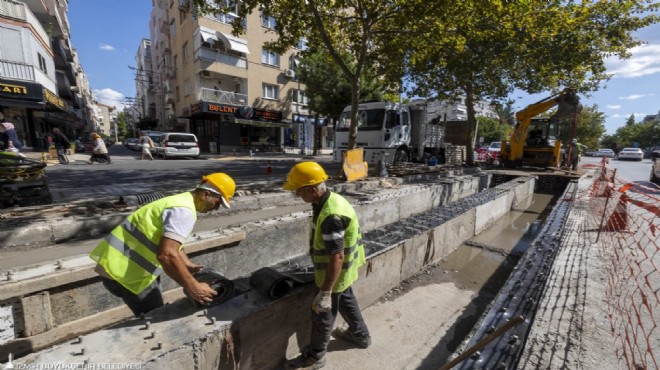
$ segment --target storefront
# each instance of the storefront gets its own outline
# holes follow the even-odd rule
[[[330,120],[323,118],[307,115],[302,115],[294,114],[293,119],[294,124],[292,128],[284,131],[286,135],[285,145],[300,148],[306,151],[313,150],[315,147],[319,149],[331,149],[334,144],[334,133],[332,125],[329,124]]]
[[[189,116],[191,132],[197,136],[200,143],[201,151],[210,153],[260,151],[268,152],[281,151],[283,143],[283,129],[291,128],[291,123],[282,122],[282,112],[255,108],[247,106],[235,106],[204,102],[192,105],[189,109],[184,109],[184,116]]]

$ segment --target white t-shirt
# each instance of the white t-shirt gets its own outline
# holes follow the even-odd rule
[[[163,228],[163,236],[177,241],[183,243],[191,233],[195,224],[194,211],[185,207],[174,207],[165,209],[162,214]]]

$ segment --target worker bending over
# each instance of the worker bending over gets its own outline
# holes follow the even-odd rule
[[[311,305],[311,314],[312,322],[310,344],[302,352],[300,356],[287,362],[286,369],[319,369],[325,365],[325,356],[331,333],[336,337],[350,341],[363,348],[367,348],[371,344],[371,340],[368,329],[363,319],[355,296],[351,286],[358,278],[358,268],[365,263],[365,255],[356,212],[345,198],[328,190],[325,182],[328,177],[321,166],[314,162],[302,162],[291,168],[284,186],[284,190],[291,190],[304,201],[312,204],[313,212],[310,234],[310,251],[315,273],[315,281],[318,291]],[[332,333],[333,327],[338,311],[348,325],[347,329],[338,328]]]
[[[235,191],[235,181],[225,173],[214,173],[204,177],[194,190],[166,197],[147,204],[135,211],[122,223],[111,231],[89,255],[97,264],[95,271],[101,276],[103,285],[114,295],[122,298],[136,316],[164,305],[160,287],[160,276],[163,271],[185,289],[191,298],[202,304],[210,303],[217,292],[207,284],[196,280],[191,274],[204,268],[189,259],[183,249],[183,244],[192,231],[197,218],[196,212],[206,213],[218,209],[221,205],[229,209],[231,199]]]

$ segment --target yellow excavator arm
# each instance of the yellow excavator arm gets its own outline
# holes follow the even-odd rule
[[[508,142],[504,141],[502,144],[501,155],[502,160],[511,164],[522,164],[524,149],[528,131],[532,118],[558,105],[559,107],[557,116],[565,112],[576,113],[575,107],[578,101],[577,97],[572,89],[566,89],[561,92],[530,105],[516,113],[517,124],[511,133]],[[552,152],[559,153],[559,149],[557,146]],[[555,157],[558,159],[558,153]]]

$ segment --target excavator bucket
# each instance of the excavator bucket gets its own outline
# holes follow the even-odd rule
[[[344,151],[343,164],[342,168],[348,182],[358,180],[367,177],[368,173],[368,163],[363,161],[364,153],[363,148],[357,148],[349,150]]]
[[[557,112],[550,118],[557,120],[566,120],[572,118],[576,114],[580,112],[582,108],[579,98],[574,92],[569,92],[557,100]]]

